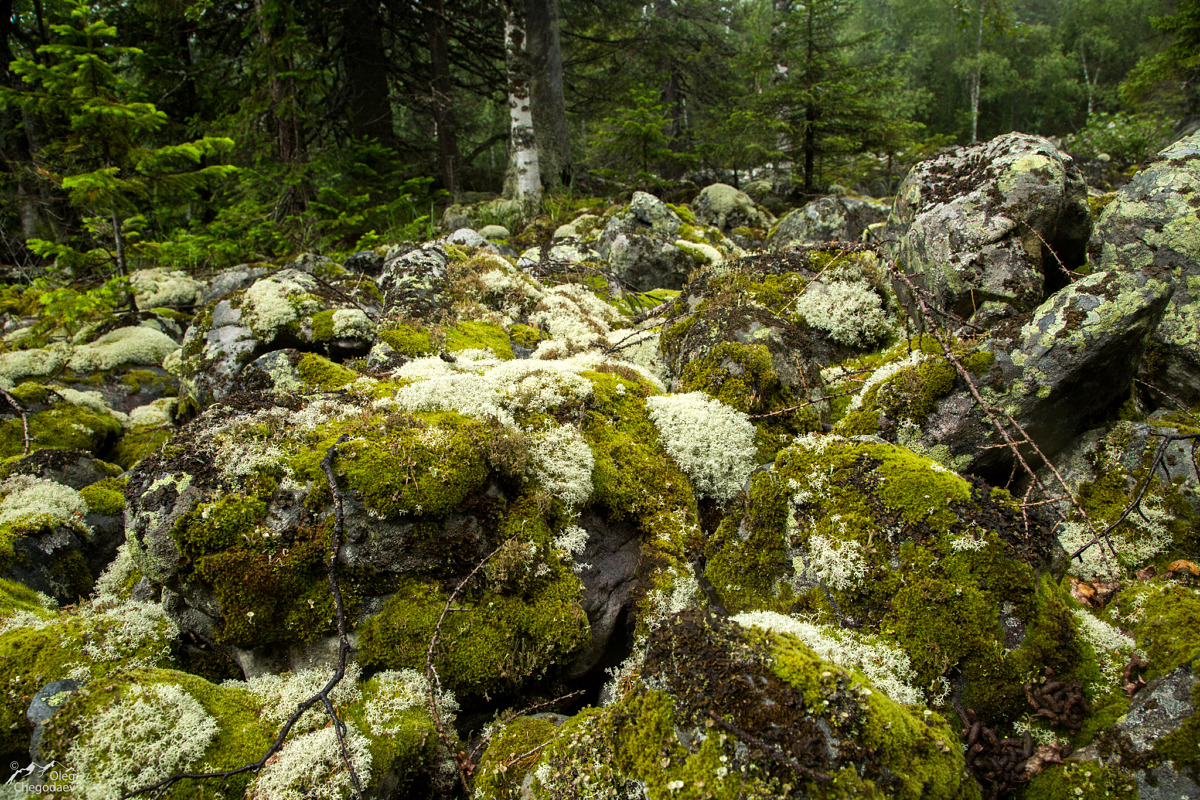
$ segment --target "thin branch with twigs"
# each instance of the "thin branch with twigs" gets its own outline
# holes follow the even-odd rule
[[[336,560],[344,527],[343,495],[338,487],[332,464],[339,445],[351,438],[344,433],[327,451],[321,463],[332,493],[335,516],[327,568],[329,587],[334,600],[336,622],[339,642],[338,665],[334,673],[321,690],[298,704],[297,708],[285,722],[272,744],[258,761],[231,770],[202,773],[178,773],[156,783],[134,789],[122,795],[121,800],[152,792],[161,792],[182,780],[227,779],[244,773],[258,773],[274,755],[281,750],[293,728],[309,709],[320,703],[332,720],[342,758],[348,770],[353,787],[352,798],[362,798],[363,792],[359,777],[351,761],[345,740],[346,726],[338,717],[330,698],[333,690],[345,676],[349,654],[351,649],[347,634],[345,609],[336,577]]]

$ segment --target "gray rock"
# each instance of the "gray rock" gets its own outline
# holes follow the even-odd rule
[[[1046,300],[1013,338],[988,340],[980,348],[995,357],[989,373],[977,380],[985,401],[1008,412],[1021,424],[1049,459],[1054,457],[1075,436],[1092,426],[1124,401],[1150,332],[1155,328],[1172,291],[1166,283],[1113,272],[1089,275]],[[1012,455],[1003,445],[1001,438],[964,388],[944,399],[927,422],[920,439],[922,446],[947,446],[956,457],[966,458],[959,470],[986,475],[1007,474]]]
[[[249,288],[256,280],[268,272],[267,268],[242,265],[232,269],[221,272],[211,280],[203,291],[198,294],[197,301],[198,305],[208,305],[229,294]]]
[[[896,259],[929,295],[933,312],[949,312],[970,321],[984,302],[998,301],[996,318],[1031,311],[1069,281],[1064,268],[1074,270],[1083,263],[1091,226],[1085,183],[1068,155],[1060,152],[1046,139],[1013,132],[973,147],[958,148],[915,166],[900,187],[888,224],[897,241],[891,248]]]
[[[1200,399],[1200,209],[1200,133],[1193,134],[1160,152],[1160,160],[1133,178],[1104,210],[1088,248],[1090,261],[1096,269],[1111,269],[1144,274],[1173,283],[1176,291],[1151,342],[1157,356],[1144,364],[1145,379],[1191,405]]]
[[[1200,787],[1192,773],[1176,769],[1172,762],[1155,757],[1155,744],[1178,729],[1181,725],[1196,713],[1193,700],[1193,689],[1200,681],[1189,666],[1183,666],[1164,676],[1151,681],[1134,695],[1127,713],[1108,730],[1100,733],[1099,744],[1094,744],[1072,755],[1072,761],[1099,760],[1103,762],[1113,761],[1136,770],[1139,800],[1178,800],[1182,798],[1200,796]],[[1148,758],[1153,766],[1144,765]]]
[[[591,640],[588,646],[569,669],[568,676],[574,678],[582,677],[603,661],[622,615],[631,608],[632,594],[637,585],[636,575],[641,556],[641,546],[637,530],[631,526],[607,521],[594,511],[588,511],[579,522],[588,533],[588,540],[584,552],[577,560],[587,565],[580,575],[584,586],[583,607],[588,616]]]
[[[482,248],[491,249],[490,243],[483,235],[468,227],[464,227],[456,230],[441,240],[447,244],[455,245],[472,248]]]
[[[890,209],[885,204],[870,200],[842,197],[824,197],[813,201],[783,217],[767,239],[768,248],[778,250],[793,246],[817,244],[832,241],[859,241],[870,226],[886,221]]]
[[[511,237],[509,229],[501,225],[492,224],[484,226],[479,229],[479,234],[489,241],[494,240],[505,240]]]
[[[718,183],[704,188],[692,203],[691,208],[699,221],[712,225],[727,233],[738,227],[761,228],[769,228],[775,221],[773,215],[757,205],[748,194],[726,184]]]
[[[36,451],[12,464],[8,471],[8,475],[27,475],[45,478],[78,490],[109,477],[114,477],[113,465],[103,464],[84,451],[45,449]]]
[[[26,718],[33,728],[30,744],[30,755],[33,761],[40,763],[44,761],[41,751],[41,743],[45,724],[59,707],[87,682],[71,679],[51,681],[37,691],[31,699],[26,714]]]

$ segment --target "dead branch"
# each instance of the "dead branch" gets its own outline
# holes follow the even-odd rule
[[[23,456],[29,454],[31,445],[31,438],[28,419],[28,412],[22,403],[6,390],[0,388],[0,393],[11,408],[19,414],[21,419],[23,430]]]
[[[122,795],[121,800],[152,792],[160,792],[182,780],[226,779],[247,772],[258,773],[274,755],[280,751],[292,730],[305,712],[320,702],[332,720],[340,749],[340,753],[347,767],[353,786],[352,798],[361,798],[363,793],[359,777],[350,759],[345,740],[346,726],[337,716],[330,698],[333,690],[345,676],[350,647],[347,636],[345,610],[336,578],[336,559],[344,526],[343,496],[337,485],[332,465],[338,446],[349,439],[349,435],[342,435],[327,451],[321,463],[332,493],[335,516],[328,565],[328,579],[335,606],[335,613],[339,643],[338,666],[334,673],[320,691],[298,704],[296,711],[287,719],[273,743],[259,760],[232,770],[201,773],[180,773],[153,784],[137,788]]]
[[[748,415],[749,419],[762,419],[776,416],[802,409],[815,404],[838,398],[856,394],[860,389],[854,389],[848,391],[812,399],[802,403],[767,413]]]
[[[1200,433],[1192,434],[1174,434],[1151,432],[1151,435],[1162,437],[1148,471],[1145,480],[1133,502],[1125,508],[1119,517],[1099,534],[1078,548],[1069,558],[1073,559],[1078,558],[1082,561],[1082,554],[1091,547],[1099,542],[1102,536],[1107,542],[1108,535],[1124,522],[1135,511],[1145,519],[1145,515],[1141,508],[1141,504],[1154,478],[1154,473],[1161,464],[1165,470],[1164,458],[1169,445],[1172,441],[1193,440],[1200,439]]]

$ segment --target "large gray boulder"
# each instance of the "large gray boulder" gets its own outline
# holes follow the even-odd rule
[[[220,398],[234,389],[236,376],[247,363],[268,352],[288,348],[324,354],[337,361],[367,355],[374,340],[376,325],[372,318],[379,315],[378,293],[372,280],[355,277],[320,279],[297,269],[285,269],[256,280],[248,289],[225,296],[200,312],[184,338],[180,378],[181,389],[201,406]]]
[[[1200,133],[1196,133],[1161,151],[1160,160],[1134,178],[1105,209],[1087,250],[1094,269],[1141,273],[1171,282],[1176,291],[1152,340],[1153,355],[1144,366],[1149,381],[1189,404],[1200,400]]]
[[[962,362],[975,371],[974,380],[985,402],[1019,422],[1047,457],[1052,459],[1075,436],[1099,423],[1125,400],[1151,331],[1156,327],[1172,291],[1165,282],[1108,271],[1085,277],[1045,301],[1019,330],[987,340]],[[940,356],[914,353],[909,363],[888,370],[886,379],[871,379],[852,405],[854,412],[839,424],[846,434],[878,434],[911,447],[934,455],[954,469],[1002,481],[1010,472],[1013,456],[971,393]],[[914,418],[917,397],[936,403],[927,414]]]
[[[884,222],[888,218],[889,206],[874,200],[832,196],[817,199],[800,208],[789,212],[772,231],[767,241],[768,248],[777,250],[800,245],[818,244],[831,241],[859,241],[869,226]]]
[[[704,223],[713,225],[726,233],[740,227],[765,229],[770,227],[775,221],[774,216],[753,201],[749,195],[727,184],[717,183],[704,188],[692,203],[691,208],[698,220]]]
[[[696,259],[675,243],[683,223],[678,216],[660,200],[645,192],[635,192],[628,208],[611,217],[597,240],[597,248],[601,256],[607,259],[613,272],[627,285],[642,291],[660,288],[681,289],[690,271],[696,266]]]
[[[948,312],[985,327],[1007,316],[1032,310],[1068,282],[1067,271],[1081,266],[1092,227],[1084,180],[1069,157],[1043,138],[1013,132],[982,144],[954,149],[915,166],[901,185],[887,225],[896,238],[891,252],[922,289],[930,294],[933,312]]]

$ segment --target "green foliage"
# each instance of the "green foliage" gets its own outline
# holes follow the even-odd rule
[[[1166,144],[1170,137],[1173,126],[1169,119],[1159,113],[1132,114],[1120,113],[1098,113],[1089,118],[1086,125],[1066,138],[1064,145],[1067,151],[1078,157],[1093,158],[1101,154],[1106,154],[1123,165],[1137,164],[1151,160],[1157,151]]]
[[[600,121],[589,141],[589,150],[599,167],[598,174],[636,185],[653,185],[655,179],[651,173],[657,167],[677,163],[680,156],[671,149],[669,130],[671,122],[667,115],[667,106],[656,99],[656,93],[642,84],[631,90],[624,104],[614,110],[613,115]]]
[[[49,330],[60,328],[73,337],[86,324],[101,320],[109,315],[121,304],[125,302],[131,289],[125,277],[115,277],[92,289],[83,291],[67,287],[43,290],[37,298],[43,315],[37,327]],[[43,281],[39,285],[46,286],[48,282]]]

